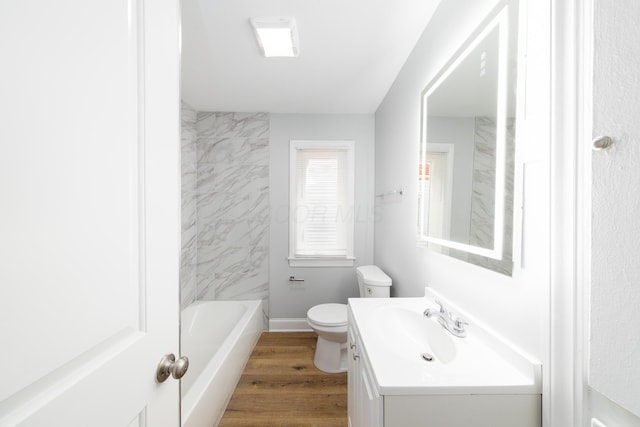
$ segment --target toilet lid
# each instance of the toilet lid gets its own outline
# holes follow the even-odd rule
[[[342,326],[347,324],[347,304],[329,303],[315,306],[310,309],[307,314],[308,319],[321,326]]]

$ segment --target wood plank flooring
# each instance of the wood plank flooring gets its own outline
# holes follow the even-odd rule
[[[223,427],[228,426],[324,426],[347,426],[347,374],[327,374],[317,369],[313,363],[316,341],[316,334],[312,332],[289,333],[275,332],[263,332],[253,352],[219,425]]]

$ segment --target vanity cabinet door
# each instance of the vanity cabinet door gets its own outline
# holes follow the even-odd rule
[[[348,417],[349,427],[382,427],[384,422],[383,417],[383,397],[378,394],[369,363],[356,326],[350,311],[349,312],[348,345],[349,345],[348,360]]]
[[[361,425],[359,418],[360,395],[359,390],[360,378],[360,372],[357,361],[358,360],[357,349],[357,336],[352,326],[349,327],[348,338],[349,351],[348,358],[348,414],[349,426],[354,427]]]
[[[383,427],[383,397],[378,394],[372,376],[369,371],[368,363],[365,357],[359,357],[359,378],[360,382],[358,387],[359,391],[360,411],[360,426],[365,427]]]

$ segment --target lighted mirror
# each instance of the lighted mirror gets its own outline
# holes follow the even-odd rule
[[[486,21],[422,92],[421,143],[418,179],[419,189],[418,240],[433,250],[508,275],[512,274],[515,128],[516,36],[517,13],[514,3],[505,4]]]

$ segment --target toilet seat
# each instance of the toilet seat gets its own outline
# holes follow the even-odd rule
[[[312,307],[307,313],[308,320],[320,326],[331,327],[347,326],[347,304],[329,303],[326,304],[322,304]]]

